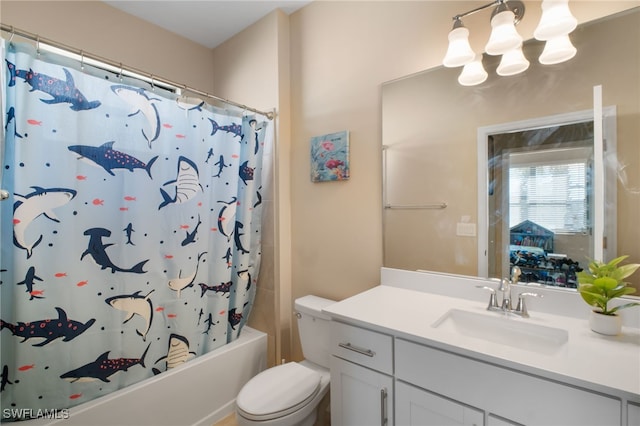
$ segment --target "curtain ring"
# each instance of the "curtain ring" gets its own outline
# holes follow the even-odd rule
[[[122,63],[120,63],[120,66],[119,77],[121,83],[123,80],[123,67]]]
[[[8,43],[10,45],[12,44],[12,40],[13,40],[15,33],[14,28],[12,25],[10,28],[10,37]]]
[[[40,56],[40,37],[38,34],[36,37],[36,50],[37,56]]]
[[[80,67],[81,71],[84,71],[84,52],[82,49],[80,53],[81,58]]]
[[[151,81],[151,85],[152,91],[155,91],[154,78],[153,74],[151,74],[150,77]]]

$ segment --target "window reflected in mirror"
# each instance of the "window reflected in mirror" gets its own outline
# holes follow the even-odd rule
[[[520,281],[525,282],[573,288],[577,287],[576,273],[582,270],[587,260],[593,256],[592,224],[593,198],[593,121],[491,135],[488,141],[489,161],[488,165],[489,179],[488,183],[490,239],[503,240],[502,233],[507,236],[509,250],[490,264],[490,276],[497,276],[504,270],[503,265],[521,267]]]

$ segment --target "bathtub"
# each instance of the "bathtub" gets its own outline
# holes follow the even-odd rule
[[[16,423],[16,425],[97,426],[188,426],[211,426],[235,411],[235,399],[242,386],[251,378],[266,368],[267,350],[267,334],[245,326],[238,339],[220,348],[191,360],[181,366],[104,396],[74,407],[63,413],[56,413],[57,419],[39,419]]]

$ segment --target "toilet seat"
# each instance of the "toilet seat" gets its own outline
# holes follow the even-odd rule
[[[318,372],[295,362],[291,362],[265,370],[257,375],[246,384],[239,393],[236,401],[239,413],[247,419],[257,421],[264,421],[282,417],[297,411],[309,403],[318,393],[321,387],[321,376]]]

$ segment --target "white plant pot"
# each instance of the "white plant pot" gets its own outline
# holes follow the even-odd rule
[[[613,336],[621,333],[622,321],[621,317],[617,315],[604,315],[594,311],[590,311],[589,323],[591,330],[600,334]]]

